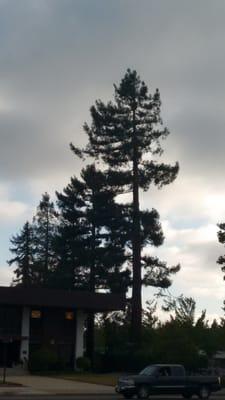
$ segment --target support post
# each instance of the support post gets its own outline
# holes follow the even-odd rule
[[[83,311],[78,310],[76,314],[76,330],[75,349],[75,360],[74,367],[76,370],[76,359],[79,357],[83,357],[84,351],[84,325],[86,317],[86,316]]]
[[[20,349],[20,359],[23,363],[24,368],[27,368],[27,363],[29,359],[29,346],[30,326],[30,308],[28,307],[23,307],[22,314],[21,334],[22,337]]]
[[[5,384],[6,382],[6,377],[7,361],[7,346],[8,342],[7,341],[3,341],[3,379],[2,383]]]

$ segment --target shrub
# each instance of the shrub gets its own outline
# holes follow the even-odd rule
[[[137,372],[144,368],[155,361],[152,356],[152,352],[148,349],[142,348],[138,349],[129,349],[124,347],[124,349],[111,349],[103,354],[97,353],[95,354],[94,365],[94,370],[97,372],[112,372],[116,371],[125,372]]]
[[[93,371],[99,373],[105,372],[104,354],[105,353],[96,352],[95,351],[93,362]]]
[[[89,358],[87,357],[78,357],[76,360],[76,367],[80,370],[85,371],[89,371],[91,368],[91,362]]]
[[[43,372],[57,369],[58,358],[56,352],[53,350],[47,347],[42,347],[32,353],[31,353],[28,366],[30,371],[33,372]]]

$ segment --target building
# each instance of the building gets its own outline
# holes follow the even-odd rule
[[[7,352],[7,363],[9,367],[21,363],[26,365],[29,358],[29,354],[44,345],[52,347],[67,366],[71,367],[75,365],[75,360],[79,357],[83,356],[84,346],[84,325],[87,312],[106,312],[124,309],[125,305],[125,297],[122,295],[59,290],[39,288],[5,287],[0,287],[0,365],[4,364],[5,355]]]

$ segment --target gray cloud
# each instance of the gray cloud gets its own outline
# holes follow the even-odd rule
[[[179,0],[143,0],[139,2],[135,0],[106,2],[102,0],[19,0],[1,1],[0,6],[0,182],[14,187],[12,202],[17,200],[16,190],[24,190],[23,201],[28,197],[29,208],[40,196],[42,191],[62,188],[72,174],[78,174],[81,166],[69,150],[69,142],[84,143],[86,139],[82,129],[83,122],[89,119],[89,108],[97,98],[112,99],[113,83],[119,81],[127,67],[136,68],[151,89],[160,88],[163,103],[162,116],[171,133],[165,144],[165,153],[162,159],[170,162],[179,161],[182,166],[177,181],[170,187],[158,192],[154,189],[142,196],[142,205],[158,208],[163,219],[176,229],[175,242],[168,238],[161,253],[164,258],[183,262],[187,271],[192,261],[200,264],[198,273],[200,283],[200,271],[214,269],[213,261],[217,253],[217,247],[211,242],[205,245],[189,241],[188,235],[181,232],[187,226],[194,228],[203,230],[210,224],[216,224],[219,217],[225,210],[222,199],[225,194],[221,183],[223,179],[225,138],[224,132],[225,76],[224,27],[225,5],[224,0],[192,0],[187,2]],[[178,279],[178,292],[183,285]],[[177,246],[178,252],[173,253],[173,249]]]
[[[11,120],[6,123],[7,116],[2,115],[1,138],[2,173],[9,174],[8,162],[4,162],[7,154],[11,159],[10,163],[13,176],[17,178],[17,173],[31,180],[33,173],[41,176],[46,168],[57,169],[56,160],[61,159],[64,169],[71,173],[73,164],[70,160],[69,150],[65,151],[70,140],[81,141],[86,140],[82,134],[82,122],[89,118],[89,107],[97,97],[111,98],[113,82],[119,80],[127,66],[136,67],[143,77],[154,88],[160,85],[163,102],[163,115],[172,133],[167,149],[169,158],[180,159],[181,165],[186,163],[193,169],[198,165],[202,174],[211,159],[217,157],[223,163],[222,154],[224,116],[220,105],[224,103],[224,69],[225,58],[222,51],[224,30],[223,19],[225,6],[221,0],[214,3],[199,1],[197,8],[194,2],[186,4],[179,1],[163,2],[143,1],[141,6],[137,6],[136,1],[127,2],[117,1],[111,4],[100,1],[46,1],[1,2],[1,32],[0,93],[12,102],[12,111],[7,117]],[[18,169],[17,157],[10,157],[8,146],[13,137],[17,144],[17,155],[20,159],[20,166]],[[42,156],[41,164],[38,156],[39,150]],[[31,166],[27,175],[27,162]],[[13,169],[14,159],[17,166]]]

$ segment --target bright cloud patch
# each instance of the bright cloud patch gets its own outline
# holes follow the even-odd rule
[[[15,201],[0,201],[0,220],[7,220],[12,218],[16,218],[20,217],[25,214],[26,210],[27,210],[27,206],[23,203]]]
[[[169,265],[181,264],[181,270],[177,275],[173,277],[173,284],[170,290],[173,295],[177,296],[181,294],[188,297],[192,297],[196,300],[197,306],[197,313],[200,313],[202,309],[207,309],[210,321],[214,317],[219,318],[222,314],[222,307],[225,294],[225,286],[222,273],[219,266],[216,262],[220,254],[223,254],[224,250],[222,246],[218,244],[217,237],[218,227],[211,223],[203,224],[195,228],[175,228],[170,220],[161,221],[166,239],[164,245],[159,248],[149,248],[148,250],[151,254],[156,255],[163,260],[167,261]],[[144,300],[152,297],[153,293],[153,289],[144,289]],[[163,319],[168,318],[160,310],[159,315],[163,315]]]
[[[0,184],[0,221],[10,221],[11,219],[15,219],[14,220],[23,216],[26,218],[26,214],[28,210],[28,206],[24,203],[20,201],[12,199],[10,194],[11,190],[10,185]]]
[[[212,220],[220,222],[221,218],[225,217],[225,191],[220,191],[222,192],[213,193],[206,196],[204,203],[205,208],[208,215]]]
[[[13,268],[12,268],[5,266],[0,266],[0,286],[9,286],[11,284],[13,277]]]

